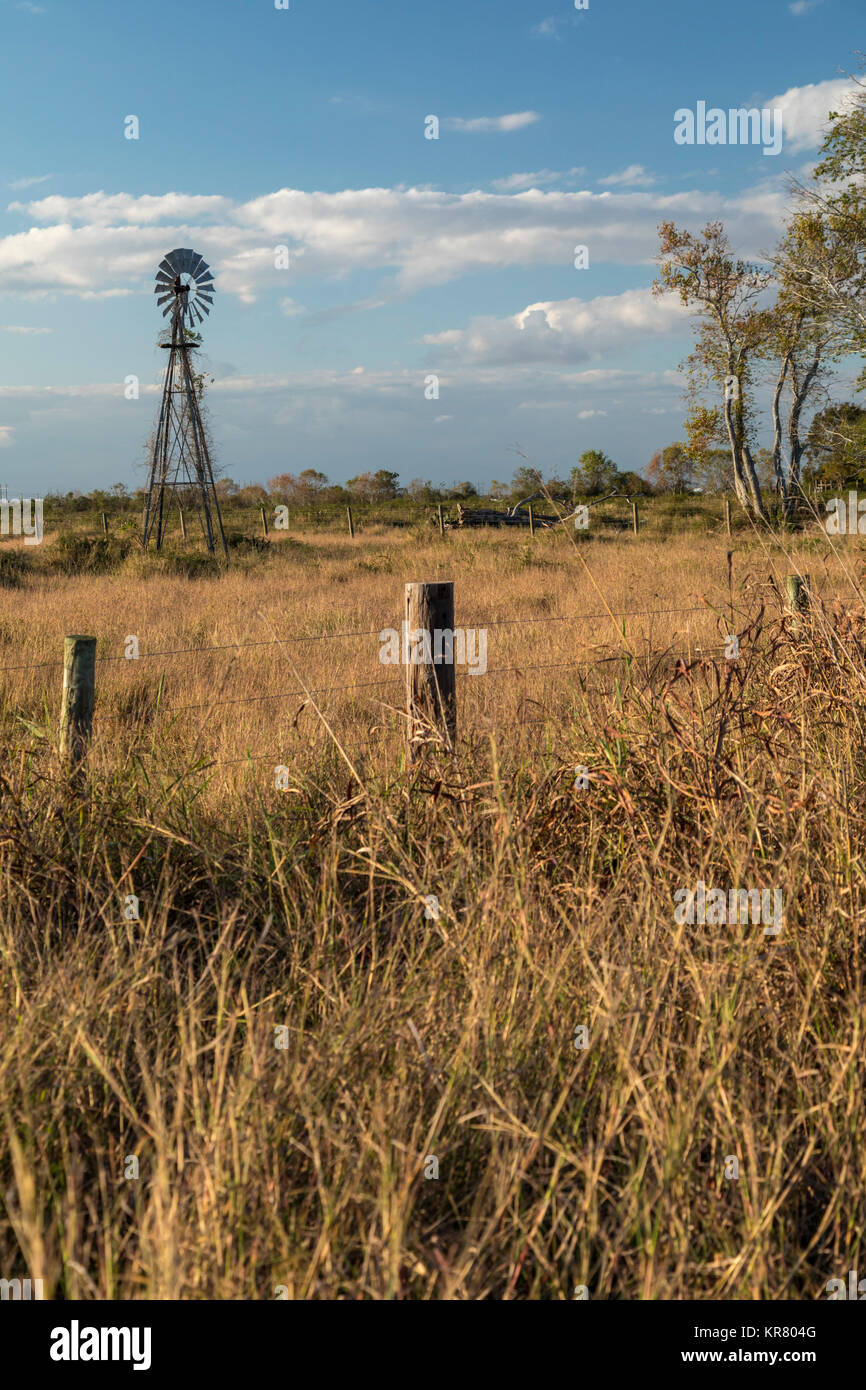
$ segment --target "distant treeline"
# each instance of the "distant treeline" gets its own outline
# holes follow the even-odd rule
[[[734,490],[730,452],[719,447],[698,452],[677,441],[655,452],[643,474],[623,470],[599,448],[584,451],[567,478],[546,474],[526,465],[517,468],[509,482],[493,481],[485,491],[468,480],[443,487],[418,477],[401,486],[399,473],[384,469],[360,474],[341,484],[332,483],[326,475],[312,468],[278,474],[263,484],[238,485],[231,477],[220,477],[216,488],[222,504],[241,506],[284,503],[292,507],[329,509],[336,505],[379,504],[401,500],[423,504],[489,502],[512,503],[540,493],[548,495],[554,502],[568,504],[578,499],[618,491],[632,497],[662,494],[722,494]],[[866,472],[866,410],[850,402],[828,406],[814,417],[804,447],[803,485],[807,487],[818,478],[841,485],[862,483]],[[137,512],[143,506],[144,492],[118,483],[106,490],[47,494],[45,500],[53,511],[104,511],[107,515]],[[754,462],[763,487],[773,490],[773,468],[770,450],[759,450]]]

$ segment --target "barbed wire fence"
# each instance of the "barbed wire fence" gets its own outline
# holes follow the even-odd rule
[[[64,676],[61,715],[61,745],[73,751],[73,760],[80,760],[91,738],[94,712],[99,725],[135,719],[135,711],[108,713],[96,707],[95,667],[153,661],[172,661],[231,652],[235,654],[316,643],[381,637],[394,629],[359,628],[291,634],[285,637],[137,651],[133,654],[95,656],[96,638],[67,637],[63,659],[0,665],[0,675],[63,668]],[[626,623],[674,617],[722,616],[710,603],[670,607],[613,609],[520,617],[476,618],[461,631],[555,626],[593,622],[613,623],[625,649],[613,653],[561,661],[522,662],[484,669],[483,675],[495,679],[524,677],[537,672],[584,671],[642,660],[673,664],[717,655],[726,650],[726,643],[690,644],[684,653],[669,646],[631,650],[625,634]],[[185,704],[158,703],[158,713],[173,717],[192,712],[207,712],[236,706],[259,705],[302,697],[307,700],[336,694],[406,689],[404,677],[305,686],[302,679],[291,688],[248,695],[212,699]],[[216,766],[229,766],[274,756],[270,753],[222,761]],[[538,720],[520,720],[521,724],[548,724],[556,721],[550,717]],[[453,643],[453,584],[449,583],[452,591],[451,626]],[[330,604],[330,608],[345,610],[345,603]],[[472,673],[466,669],[452,674],[464,676]],[[376,701],[394,710],[387,700]]]

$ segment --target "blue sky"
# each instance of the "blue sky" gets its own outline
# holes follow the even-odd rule
[[[602,447],[623,467],[643,469],[656,448],[682,436],[683,403],[677,365],[690,347],[688,324],[674,305],[650,299],[657,225],[665,216],[694,229],[721,216],[743,255],[772,247],[786,206],[786,176],[806,171],[862,44],[862,0],[733,0],[722,8],[681,0],[593,0],[579,13],[571,0],[375,0],[295,0],[283,11],[270,0],[150,0],[148,5],[1,0],[0,13],[0,476],[13,494],[142,482],[141,464],[156,410],[160,358],[152,282],[160,256],[177,245],[204,253],[218,278],[215,308],[205,330],[212,426],[220,470],[242,483],[315,466],[337,481],[382,466],[442,482],[510,477],[522,448],[544,472],[568,472],[583,448]],[[756,146],[679,146],[673,141],[674,111],[700,102],[719,107],[768,106],[784,110],[783,151],[773,158]],[[124,379],[140,378],[139,400],[124,399]],[[576,244],[589,247],[589,269],[574,267]],[[426,116],[439,119],[439,140],[424,139]],[[425,399],[425,379],[439,376],[439,400]],[[139,119],[139,139],[124,138],[129,115]],[[274,266],[279,245],[289,247],[289,269]]]

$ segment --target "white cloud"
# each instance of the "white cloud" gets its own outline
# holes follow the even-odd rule
[[[305,307],[296,303],[292,298],[286,297],[280,301],[281,312],[288,317],[293,317],[301,315],[306,312]]]
[[[602,186],[637,186],[648,187],[653,185],[656,181],[654,177],[648,173],[643,165],[633,163],[623,170],[600,179],[597,182]]]
[[[2,325],[2,331],[9,333],[21,335],[41,335],[53,333],[53,329],[46,327],[37,327],[10,325]]]
[[[793,3],[789,4],[789,9],[790,13],[796,16],[801,16],[806,14],[818,6],[823,0],[793,0]]]
[[[77,198],[50,197],[12,206],[34,222],[29,229],[0,239],[0,277],[5,291],[42,296],[55,293],[100,298],[151,292],[156,264],[171,246],[193,246],[205,256],[217,277],[217,289],[250,304],[263,292],[285,296],[286,273],[274,269],[274,248],[280,244],[291,247],[291,287],[310,277],[341,278],[358,271],[393,272],[392,292],[409,293],[480,271],[542,265],[572,267],[575,244],[589,246],[591,263],[651,264],[657,251],[657,224],[664,219],[699,225],[710,219],[722,219],[743,256],[751,257],[775,242],[788,197],[784,185],[768,182],[736,196],[695,190],[666,194],[645,191],[532,189],[510,194],[475,190],[461,195],[427,189],[354,188],[333,193],[282,189],[240,204],[220,196],[92,194]]]
[[[457,118],[445,118],[442,123],[446,129],[468,133],[508,132],[522,129],[541,120],[540,114],[532,110],[493,117],[481,117],[469,119]]]
[[[781,109],[783,116],[783,150],[794,153],[816,148],[820,145],[829,123],[828,114],[830,110],[838,110],[857,88],[848,78],[837,78],[803,86],[789,88],[785,93],[773,97],[761,105],[771,109]]]
[[[467,329],[428,335],[422,340],[429,345],[446,349],[447,354],[462,362],[492,364],[575,361],[631,346],[638,340],[654,340],[682,333],[688,314],[676,299],[654,297],[650,289],[636,289],[614,296],[534,303],[508,318],[481,317],[472,321]]]
[[[461,364],[459,373],[440,372],[440,382],[454,392],[480,389],[505,391],[510,403],[523,398],[527,409],[581,404],[578,398],[564,399],[563,392],[615,393],[619,398],[625,390],[630,398],[637,392],[680,388],[682,382],[677,371],[636,371],[598,367],[551,372],[548,365],[514,363],[503,366]],[[375,396],[391,401],[404,401],[414,409],[418,394],[419,371],[405,368],[370,371],[358,366],[347,369],[315,368],[284,373],[235,375],[218,378],[208,390],[225,397],[286,397],[288,392],[301,414],[307,397],[345,398],[354,403]],[[89,401],[102,399],[126,405],[122,380],[81,384],[0,386],[0,399],[30,404],[32,409],[56,410],[62,402],[80,400],[83,409]],[[159,396],[163,384],[141,382],[141,395]]]
[[[51,179],[54,175],[48,174],[49,175],[25,177],[16,180],[10,181],[9,186],[16,190],[22,190],[45,182]]]
[[[503,192],[517,192],[553,184],[574,176],[580,176],[586,172],[584,166],[574,166],[568,172],[554,171],[546,169],[535,172],[515,173],[500,179],[492,180],[492,187]]]
[[[578,412],[577,418],[582,420],[585,419],[607,416],[608,412],[604,410],[586,409]]]
[[[543,20],[537,25],[533,27],[532,32],[544,37],[555,37],[557,30],[557,20],[553,17],[548,17]]]
[[[10,426],[0,426],[0,448],[10,447],[14,441],[14,427]]]
[[[107,194],[101,191],[78,197],[54,195],[26,204],[14,202],[9,205],[9,211],[24,212],[40,223],[65,222],[96,226],[133,225],[137,227],[163,222],[201,222],[208,219],[226,215],[232,207],[231,200],[218,195],[190,195],[171,192],[158,195]]]
[[[436,424],[442,423],[453,419],[453,415],[441,415],[436,417],[435,416],[433,423]]]

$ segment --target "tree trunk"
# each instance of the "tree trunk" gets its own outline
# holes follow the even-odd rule
[[[768,517],[763,501],[757,474],[748,444],[744,442],[742,446],[743,468],[747,479],[753,513],[762,520],[767,521]]]
[[[800,436],[799,425],[802,410],[818,370],[821,356],[820,351],[816,350],[802,378],[798,375],[796,363],[792,363],[792,402],[788,418],[787,429],[790,459],[789,496],[786,515],[793,510],[794,499],[800,485],[800,470],[803,446]]]
[[[772,459],[776,488],[787,516],[788,510],[788,490],[790,478],[786,478],[782,465],[782,428],[780,408],[781,396],[791,361],[790,353],[786,353],[782,361],[772,400],[773,441],[772,450]]]
[[[748,511],[750,507],[750,501],[742,466],[738,445],[738,441],[729,400],[725,398],[723,407],[724,417],[730,445],[735,489],[738,500],[743,508]]]

